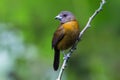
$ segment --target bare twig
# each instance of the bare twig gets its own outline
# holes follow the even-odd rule
[[[65,68],[69,59],[73,52],[75,50],[78,43],[85,31],[89,28],[91,23],[94,18],[102,9],[102,8],[106,1],[104,0],[102,0],[99,7],[92,15],[89,19],[86,25],[82,31],[80,32],[78,40],[76,40],[75,44],[73,46],[69,51],[66,56],[63,57],[65,57],[61,68],[57,79],[55,80],[61,80],[62,75]]]

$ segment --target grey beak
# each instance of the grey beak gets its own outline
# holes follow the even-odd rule
[[[55,17],[55,19],[61,20],[62,18],[62,17],[58,15],[58,16]]]

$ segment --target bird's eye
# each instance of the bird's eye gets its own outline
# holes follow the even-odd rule
[[[64,14],[63,17],[66,17],[67,15],[68,14]]]

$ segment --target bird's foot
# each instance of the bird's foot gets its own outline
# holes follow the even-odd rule
[[[65,60],[66,60],[71,56],[69,54],[65,54],[63,58]]]

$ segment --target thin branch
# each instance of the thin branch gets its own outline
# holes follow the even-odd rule
[[[65,68],[70,57],[76,48],[78,44],[79,40],[80,40],[84,33],[91,25],[90,25],[92,21],[95,17],[102,9],[102,8],[106,1],[104,0],[102,0],[99,7],[92,15],[89,19],[86,25],[82,31],[80,32],[78,40],[76,40],[75,44],[74,44],[67,54],[68,55],[64,56],[64,60],[61,68],[57,79],[55,80],[61,80],[62,75]]]

